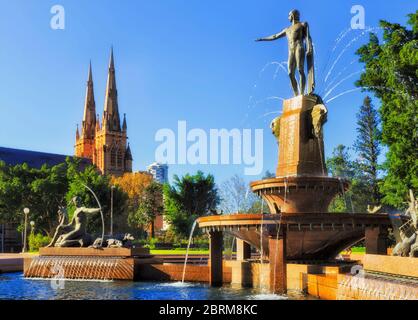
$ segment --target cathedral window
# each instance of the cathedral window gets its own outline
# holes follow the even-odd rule
[[[123,157],[122,152],[120,149],[117,153],[117,165],[119,168],[123,168]]]
[[[111,152],[111,156],[110,163],[112,167],[115,167],[116,166],[117,150],[114,148],[112,148]]]

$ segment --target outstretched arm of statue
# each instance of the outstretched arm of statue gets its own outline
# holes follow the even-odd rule
[[[91,214],[95,214],[100,212],[100,209],[98,208],[85,208],[84,207],[83,212]]]
[[[267,37],[256,39],[256,41],[271,41],[276,40],[285,36],[286,34],[286,30],[288,29],[284,29],[278,33],[275,34]]]

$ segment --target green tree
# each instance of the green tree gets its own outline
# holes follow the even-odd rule
[[[201,216],[207,215],[215,210],[220,201],[214,179],[213,175],[209,174],[205,176],[203,172],[199,171],[194,175],[187,174],[181,178],[175,175],[173,181],[173,186],[166,184],[164,187],[164,200],[165,216],[171,227],[175,233],[184,236],[188,235],[192,224],[194,220]]]
[[[399,208],[403,208],[408,195],[408,189],[412,189],[415,194],[418,190],[418,59],[418,10],[409,16],[408,24],[410,29],[399,24],[380,20],[380,25],[384,30],[382,42],[376,34],[371,34],[369,42],[357,51],[361,62],[365,64],[365,70],[356,84],[372,92],[381,102],[380,113],[382,124],[382,141],[388,148],[384,167],[386,174],[380,188],[383,195],[382,202]]]
[[[97,194],[105,216],[106,228],[109,228],[109,209],[111,191],[109,177],[101,175],[94,166],[88,166],[80,172],[80,160],[67,158],[66,162],[53,166],[43,165],[40,169],[32,168],[25,164],[10,166],[0,161],[0,221],[6,222],[23,223],[23,209],[27,206],[30,210],[29,219],[34,221],[38,230],[49,236],[53,234],[58,223],[58,212],[59,206],[69,206],[69,214],[71,215],[74,209],[69,201],[75,196],[79,196],[85,206],[97,207],[97,202],[85,186],[90,187]],[[124,211],[127,195],[117,187],[114,191],[114,215],[118,216]],[[89,231],[99,233],[101,229],[101,216],[90,217]]]
[[[264,175],[262,179],[276,178],[274,177],[276,177],[275,173],[273,173],[268,170],[267,170]]]
[[[337,177],[348,181],[350,184],[349,190],[343,192],[343,180],[341,184],[341,194],[334,199],[330,205],[329,210],[331,212],[366,212],[369,201],[367,194],[367,186],[363,175],[357,162],[351,160],[350,156],[347,149],[344,145],[338,145],[334,150],[332,156],[326,160],[329,173],[334,177]]]
[[[68,168],[67,173],[67,177],[69,182],[68,187],[68,191],[66,194],[66,200],[69,205],[69,212],[70,217],[75,209],[70,200],[75,196],[80,197],[84,206],[97,208],[98,204],[93,195],[86,187],[87,186],[94,191],[102,208],[105,224],[105,233],[109,231],[110,227],[110,216],[111,188],[110,177],[106,175],[101,175],[95,166],[88,166],[82,171],[79,170],[79,165],[78,161],[67,161]],[[126,208],[127,200],[127,195],[117,185],[113,191],[113,211],[114,221],[117,221],[117,217],[123,214]],[[88,231],[92,233],[100,233],[102,228],[101,219],[100,214],[93,216],[89,216]],[[114,231],[122,231],[127,224],[127,220],[123,225],[114,225]]]
[[[378,205],[381,197],[380,195],[378,183],[379,183],[378,174],[379,167],[378,160],[381,151],[379,139],[381,134],[379,128],[379,119],[378,114],[371,102],[371,98],[367,96],[364,101],[357,115],[357,138],[354,146],[360,158],[358,163],[359,169],[363,174],[363,179],[367,187],[367,195],[370,199],[370,205]]]
[[[31,168],[26,164],[11,166],[6,165],[4,162],[0,162],[0,219],[4,221],[18,223],[23,223],[23,208],[28,207],[30,211],[29,219],[35,221],[37,228],[49,235],[53,232],[57,219],[57,213],[59,205],[61,206],[67,190],[66,164],[61,164],[51,167],[44,165],[39,169],[35,168]]]
[[[164,210],[163,201],[163,190],[162,185],[156,182],[153,182],[145,188],[142,193],[139,200],[139,204],[137,210],[129,213],[129,217],[128,220],[131,225],[135,227],[149,227],[150,232],[149,234],[150,238],[155,238],[154,222],[158,214],[162,214]]]

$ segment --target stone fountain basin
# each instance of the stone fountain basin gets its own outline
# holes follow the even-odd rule
[[[323,176],[293,176],[291,177],[280,177],[255,181],[250,184],[252,191],[259,196],[264,198],[269,206],[270,212],[275,213],[285,212],[286,213],[320,213],[327,212],[329,205],[336,195],[344,193],[348,189],[349,185],[348,180]]]
[[[341,251],[364,239],[366,228],[383,226],[387,227],[391,224],[387,214],[353,214],[327,213],[317,214],[313,213],[305,214],[293,214],[238,214],[209,216],[199,218],[198,223],[200,228],[207,232],[216,231],[222,231],[243,240],[259,250],[262,246],[264,256],[268,256],[269,252],[268,238],[277,236],[278,231],[286,230],[286,256],[288,260],[327,260],[335,258]]]

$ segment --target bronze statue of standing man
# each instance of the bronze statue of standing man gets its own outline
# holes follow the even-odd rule
[[[306,57],[308,70],[308,94],[312,94],[315,87],[313,49],[312,40],[310,36],[308,23],[304,22],[300,22],[300,14],[298,10],[292,10],[289,14],[289,19],[292,25],[278,33],[264,38],[257,39],[256,41],[273,41],[286,36],[288,40],[288,50],[289,54],[288,59],[288,71],[294,95],[305,94],[306,80],[304,68],[305,62],[305,53]],[[299,73],[299,88],[295,75],[296,67]]]

